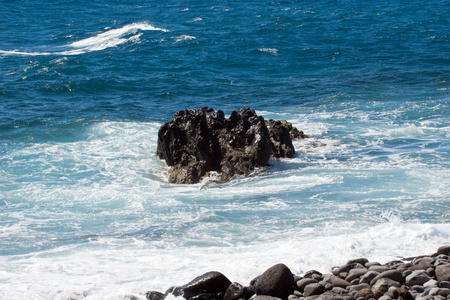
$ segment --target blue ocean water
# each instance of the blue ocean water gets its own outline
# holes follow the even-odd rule
[[[450,243],[450,42],[449,1],[177,1],[76,1],[2,0],[0,24],[0,299],[122,299],[131,295],[143,300],[146,290],[165,290],[211,270],[221,271],[232,280],[245,284],[275,263],[284,262],[296,275],[314,268],[326,273],[333,266],[361,256],[384,262],[398,257],[433,253],[439,246]],[[297,153],[295,158],[272,162],[272,168],[260,170],[248,178],[238,178],[226,184],[175,185],[167,183],[167,166],[155,156],[158,127],[171,119],[176,111],[205,106],[223,110],[227,115],[241,107],[250,107],[266,118],[287,119],[311,137],[295,143]]]

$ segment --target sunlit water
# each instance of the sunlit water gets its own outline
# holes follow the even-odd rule
[[[283,261],[296,275],[312,269],[324,272],[357,256],[384,262],[400,257],[433,253],[439,246],[450,243],[450,170],[450,122],[448,4],[439,1],[399,3],[331,2],[206,3],[191,1],[182,4],[129,2],[69,2],[50,6],[40,1],[3,1],[0,31],[0,299],[119,299],[132,295],[144,300],[146,290],[164,291],[173,285],[180,285],[205,272],[217,269],[231,280],[246,284],[273,264]],[[167,182],[167,165],[155,156],[158,129],[179,110],[207,106],[223,110],[228,115],[240,107],[251,107],[266,118],[287,119],[311,137],[295,142],[296,157],[272,162],[272,167],[258,170],[251,176],[220,184],[206,180],[196,185],[174,185]]]

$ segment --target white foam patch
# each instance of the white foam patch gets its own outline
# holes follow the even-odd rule
[[[166,291],[169,287],[186,283],[195,277],[209,271],[215,270],[223,273],[231,280],[246,285],[255,277],[276,263],[284,263],[297,275],[312,269],[329,274],[331,267],[343,264],[349,259],[363,257],[382,263],[410,256],[434,253],[439,246],[449,240],[450,224],[425,224],[403,223],[393,218],[386,222],[372,227],[360,228],[350,232],[342,232],[339,228],[340,224],[333,224],[325,234],[316,235],[306,234],[307,230],[299,230],[267,243],[251,243],[245,245],[215,248],[185,247],[156,247],[150,242],[112,240],[108,241],[98,240],[85,245],[67,246],[35,254],[10,257],[0,257],[2,268],[0,275],[1,296],[6,299],[15,299],[19,295],[29,295],[31,290],[35,299],[66,299],[75,295],[75,299],[122,299],[126,296],[132,295],[144,300],[144,293],[150,290]],[[317,233],[316,229],[310,228],[310,233]]]
[[[174,36],[175,43],[186,41],[192,40],[196,39],[196,37],[188,35],[183,35],[175,37]]]
[[[400,138],[402,137],[409,138],[420,137],[425,135],[427,128],[421,127],[415,125],[407,124],[403,126],[392,126],[388,127],[382,126],[383,127],[378,126],[375,128],[369,128],[365,134],[361,134],[364,136],[381,137]]]
[[[275,263],[284,262],[297,274],[313,269],[325,272],[351,258],[366,257],[383,263],[401,256],[430,254],[450,239],[450,224],[435,224],[450,218],[447,203],[449,193],[448,170],[437,165],[431,172],[429,166],[403,169],[418,161],[391,151],[382,159],[366,156],[367,149],[383,150],[383,140],[375,138],[361,144],[323,134],[333,126],[321,121],[306,123],[287,114],[285,118],[302,130],[304,125],[317,132],[317,136],[294,143],[300,150],[296,158],[274,162],[273,168],[258,170],[254,175],[221,184],[207,181],[194,185],[175,185],[167,183],[167,167],[154,155],[159,123],[105,122],[75,126],[81,137],[65,142],[48,142],[24,144],[4,154],[0,181],[8,185],[0,197],[5,199],[5,210],[0,216],[5,223],[0,230],[0,239],[10,247],[39,247],[28,254],[0,255],[0,298],[10,299],[32,293],[36,299],[124,299],[127,295],[145,299],[144,293],[149,290],[165,291],[168,287],[186,283],[198,275],[211,270],[220,271],[232,280],[245,284]]]
[[[130,42],[135,43],[139,42],[139,40],[143,33],[140,31],[158,31],[167,32],[170,30],[155,27],[145,22],[134,23],[115,29],[111,29],[91,37],[74,42],[62,47],[65,48],[72,48],[72,50],[56,51],[31,52],[16,50],[0,50],[0,55],[13,55],[36,56],[61,55],[78,55],[90,52],[103,50],[109,48],[115,47],[122,44]]]
[[[187,22],[195,23],[193,22],[199,22],[203,20],[201,17],[198,17],[194,18],[191,20]]]
[[[278,56],[279,55],[278,50],[279,49],[273,48],[262,48],[258,49],[259,51],[268,53],[274,56]]]

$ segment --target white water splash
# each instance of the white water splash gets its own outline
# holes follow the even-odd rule
[[[278,49],[274,48],[259,48],[261,49],[257,49],[262,52],[266,52],[274,56],[278,56],[279,55],[278,53]]]
[[[410,159],[400,155],[392,159],[353,158],[348,160],[328,159],[328,155],[350,151],[365,151],[366,144],[350,144],[343,139],[326,137],[331,124],[310,120],[308,126],[302,126],[300,117],[293,125],[317,134],[308,140],[296,142],[300,153],[287,164],[283,161],[273,162],[273,167],[249,177],[222,184],[211,184],[202,190],[200,184],[189,186],[168,184],[165,164],[154,156],[159,123],[105,122],[74,124],[72,129],[81,134],[78,138],[64,142],[48,141],[15,148],[5,153],[0,180],[10,187],[2,191],[4,212],[0,211],[3,222],[0,232],[4,255],[0,255],[0,299],[18,299],[32,292],[33,299],[144,299],[148,290],[164,291],[172,285],[180,285],[207,271],[220,271],[231,280],[245,284],[274,264],[283,262],[297,275],[312,269],[324,272],[353,258],[362,257],[383,263],[404,256],[430,254],[449,240],[449,224],[439,222],[450,219],[445,200],[449,193],[449,185],[441,179],[449,177],[446,168],[436,168],[431,172],[425,167],[404,170]],[[287,120],[296,120],[294,115],[284,114]],[[281,117],[272,111],[262,115]],[[393,168],[393,159],[398,160]]]
[[[187,35],[183,35],[175,37],[174,36],[175,42],[176,43],[184,41],[192,40],[196,39],[196,37]]]
[[[0,50],[0,55],[13,55],[36,56],[59,55],[78,55],[90,52],[103,50],[109,48],[115,47],[128,42],[138,42],[143,33],[140,31],[158,31],[167,32],[170,30],[155,27],[145,22],[134,23],[118,28],[109,30],[88,38],[80,40],[64,46],[60,48],[69,48],[69,50],[61,51],[55,51],[31,52],[16,50]]]

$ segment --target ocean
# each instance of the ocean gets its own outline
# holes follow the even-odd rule
[[[409,1],[204,1],[80,0],[76,1],[0,0],[0,22],[0,299],[144,299],[148,290],[166,291],[170,286],[181,285],[206,272],[215,270],[244,285],[276,263],[284,263],[298,276],[313,268],[323,273],[358,256],[383,263],[402,257],[434,253],[439,246],[450,243],[450,1]],[[310,137],[295,143],[296,157],[271,162],[272,167],[258,170],[251,176],[220,184],[204,182],[193,185],[168,184],[167,165],[155,156],[159,128],[181,110],[205,107],[223,110],[227,116],[241,107],[249,107],[265,118],[286,119]]]

